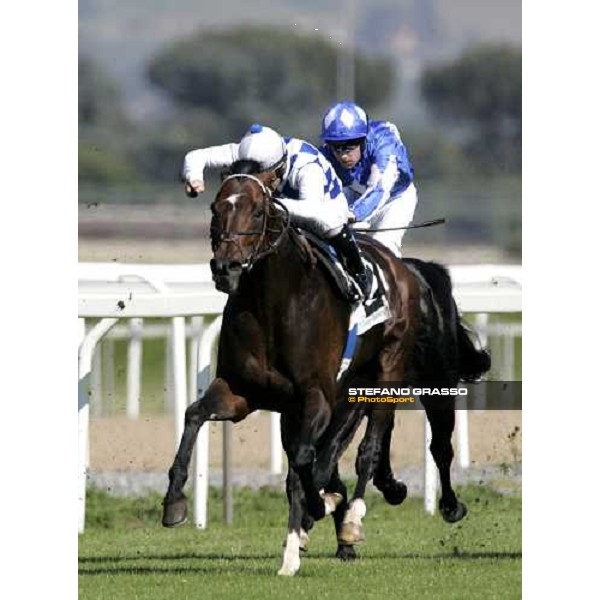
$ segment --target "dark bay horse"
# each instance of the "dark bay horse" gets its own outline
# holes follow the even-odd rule
[[[287,542],[280,574],[293,575],[300,567],[299,550],[313,521],[333,512],[340,558],[353,558],[353,546],[361,536],[360,526],[347,501],[347,491],[338,474],[337,461],[365,415],[370,419],[357,459],[359,482],[354,497],[359,502],[370,477],[389,502],[399,504],[407,494],[404,485],[393,478],[388,456],[394,415],[391,411],[351,407],[344,400],[336,377],[345,345],[351,306],[330,282],[326,271],[311,259],[311,251],[303,237],[290,227],[288,212],[270,195],[276,179],[275,173],[259,173],[256,163],[241,161],[232,167],[233,175],[225,179],[211,207],[212,270],[216,288],[230,295],[224,311],[219,345],[216,377],[202,397],[187,408],[184,432],[173,464],[169,472],[169,487],[164,500],[163,525],[173,527],[186,519],[186,501],[183,491],[193,447],[200,427],[208,420],[240,421],[254,410],[263,409],[281,412],[282,443],[288,458],[287,493],[290,507]],[[390,288],[389,301],[392,318],[362,336],[346,381],[419,381],[418,369],[432,357],[446,359],[427,346],[440,327],[453,331],[455,340],[461,326],[457,315],[444,312],[434,297],[432,283],[418,271],[421,265],[404,264],[376,241],[362,240],[363,250],[383,268]],[[466,509],[457,499],[450,484],[451,436],[454,423],[453,406],[444,411],[428,411],[433,433],[431,450],[439,470],[442,487],[440,510],[448,521],[461,519]],[[453,350],[456,355],[456,377],[460,375],[457,341]],[[449,303],[454,304],[448,287]]]

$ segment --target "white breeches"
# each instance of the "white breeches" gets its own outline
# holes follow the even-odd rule
[[[330,238],[340,233],[342,227],[348,221],[349,211],[345,197],[341,195],[336,199],[320,199],[316,200],[308,199],[297,200],[287,199],[282,199],[282,202],[290,212],[292,219],[292,223],[309,231],[320,237],[326,238]]]
[[[370,228],[382,228],[405,227],[411,223],[417,203],[417,191],[412,182],[407,189],[401,194],[391,199],[385,205],[370,216],[368,220]],[[394,253],[397,257],[401,257],[402,239],[406,231],[404,228],[398,230],[375,232],[369,234],[382,243]]]

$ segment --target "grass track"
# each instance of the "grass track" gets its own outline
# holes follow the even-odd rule
[[[360,549],[360,559],[353,563],[342,563],[334,558],[335,544],[332,521],[328,518],[312,530],[310,551],[303,555],[300,573],[294,578],[277,577],[286,525],[287,508],[284,494],[277,490],[236,490],[235,525],[229,529],[218,521],[220,506],[213,491],[209,529],[201,532],[189,524],[171,531],[159,526],[160,498],[152,496],[141,500],[117,500],[92,492],[88,506],[88,527],[80,538],[79,559],[79,599],[125,600],[183,600],[201,598],[269,599],[274,598],[441,598],[446,599],[521,598],[521,498],[502,497],[484,487],[468,487],[458,491],[471,511],[463,522],[452,525],[444,523],[438,514],[432,518],[424,514],[421,500],[409,499],[400,507],[389,507],[375,493],[367,497],[368,512],[365,522],[367,541]]]

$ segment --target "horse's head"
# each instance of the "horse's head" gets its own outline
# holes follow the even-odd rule
[[[273,173],[258,173],[256,168],[248,168],[247,164],[240,165],[245,168],[236,169],[237,163],[232,166],[232,174],[225,177],[212,205],[211,238],[213,257],[210,263],[213,279],[218,290],[228,294],[236,292],[242,272],[250,270],[257,260],[274,251],[278,242],[289,223],[287,212],[280,210],[271,195],[277,176]],[[240,161],[240,163],[250,163],[254,161]],[[277,239],[273,241],[273,234],[277,234]]]

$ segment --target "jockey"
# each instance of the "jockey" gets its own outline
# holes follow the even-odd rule
[[[359,286],[364,298],[368,296],[372,281],[372,274],[362,263],[360,251],[348,223],[350,215],[340,180],[331,165],[313,145],[298,138],[283,138],[272,129],[254,123],[240,142],[199,149],[189,152],[185,157],[182,174],[187,195],[193,197],[204,190],[204,169],[229,167],[238,160],[253,160],[259,163],[262,172],[276,172],[278,188],[274,191],[284,197],[278,198],[289,211],[294,224],[302,227],[327,240],[334,247],[350,274]]]
[[[381,229],[407,226],[411,222],[417,202],[417,192],[413,181],[414,175],[407,149],[400,137],[397,127],[389,122],[369,120],[365,111],[353,102],[344,101],[328,107],[322,122],[321,138],[326,144],[320,149],[334,167],[344,186],[344,191],[355,221],[364,223],[374,229]],[[398,230],[377,232],[371,235],[390,249],[396,256],[401,257],[401,242],[404,232],[403,228]]]

